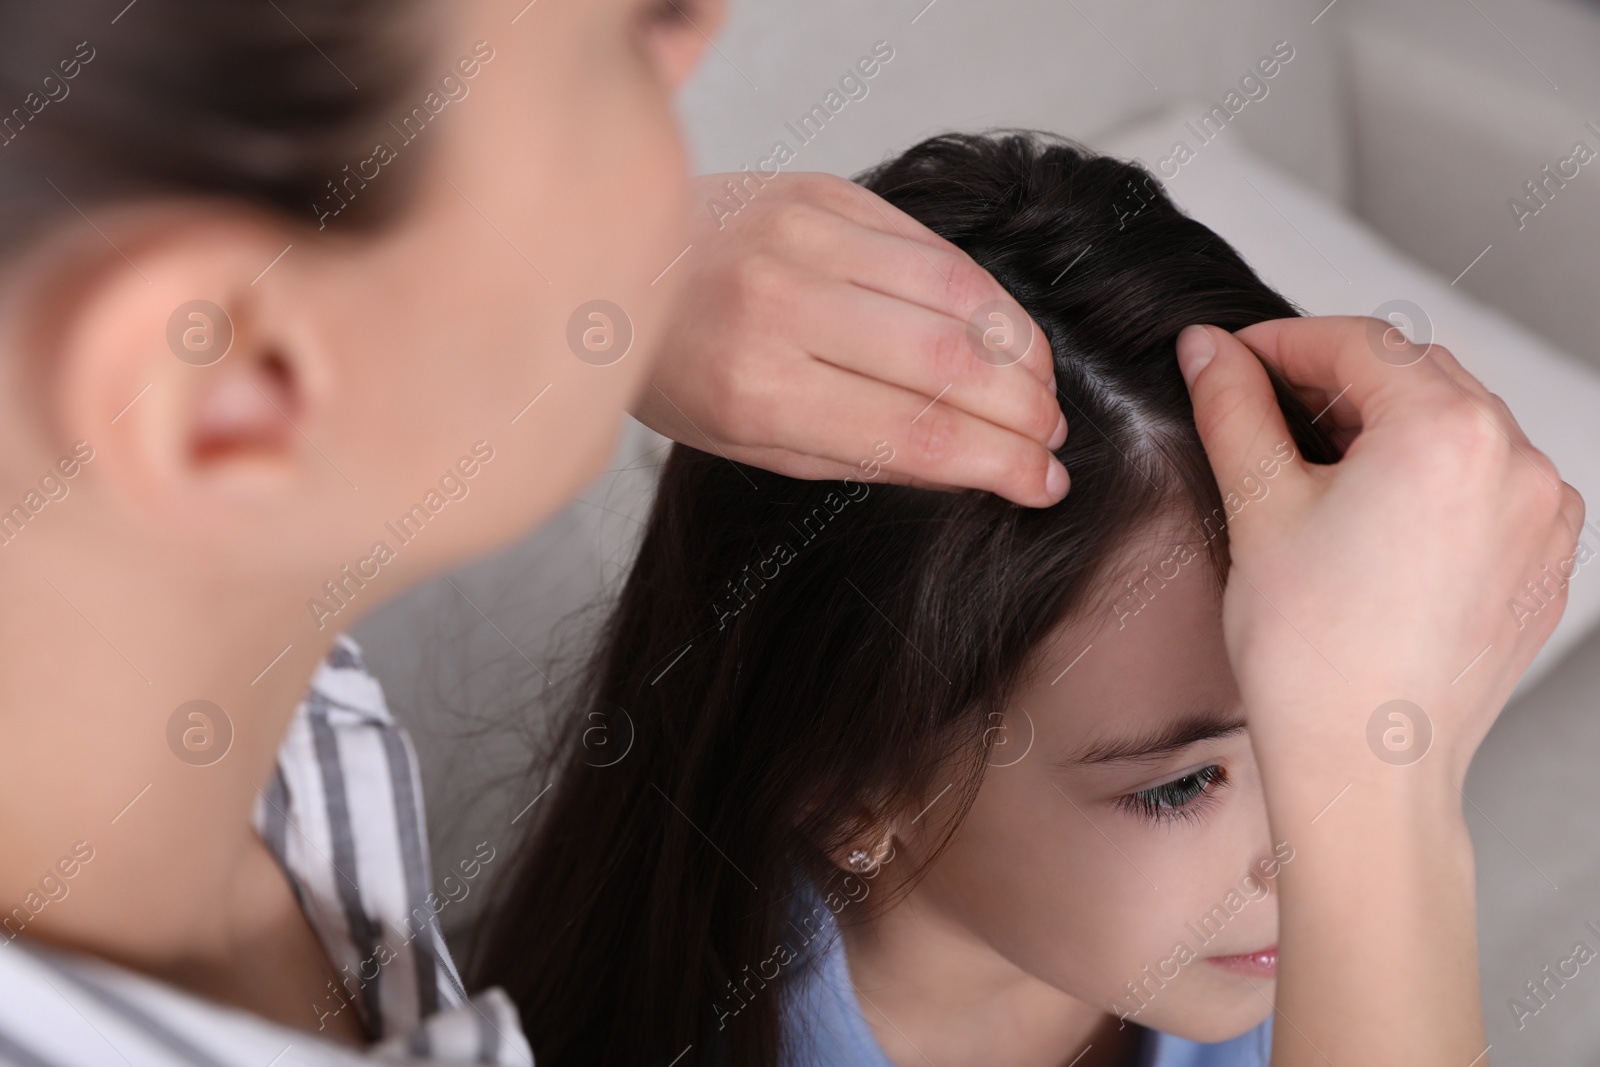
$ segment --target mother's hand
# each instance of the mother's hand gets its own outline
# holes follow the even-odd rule
[[[1231,334],[1205,326],[1218,351],[1191,386],[1199,429],[1222,491],[1243,494],[1238,484],[1290,437],[1256,354],[1275,365],[1311,402],[1348,446],[1339,463],[1317,467],[1297,458],[1272,475],[1270,494],[1227,520],[1234,557],[1223,618],[1256,745],[1292,749],[1315,739],[1322,762],[1344,755],[1370,765],[1365,716],[1389,699],[1405,699],[1422,708],[1432,726],[1431,750],[1416,769],[1460,786],[1473,753],[1563,610],[1566,584],[1546,580],[1562,560],[1571,560],[1584,515],[1583,499],[1527,437],[1507,407],[1440,345],[1414,346],[1366,317],[1274,319]],[[1326,699],[1347,705],[1347,716],[1311,723],[1297,709]],[[1548,587],[1524,612],[1511,609],[1529,580]]]
[[[690,249],[676,269],[690,272],[651,381],[634,414],[669,438],[799,478],[862,477],[863,462],[881,458],[878,442],[887,441],[895,458],[881,467],[885,480],[903,484],[987,489],[1023,505],[1045,506],[1065,496],[1069,477],[1052,454],[1068,431],[1056,399],[1049,343],[993,278],[959,249],[871,192],[832,175],[795,173],[760,179],[742,173],[697,178],[696,194],[736,207],[724,183],[743,181],[743,204],[734,214],[705,212]],[[968,321],[981,311],[983,324],[1032,331],[1026,354],[980,358]],[[986,317],[990,301],[1001,301],[1020,322]]]
[[[1222,607],[1225,634],[1261,776],[1273,838],[1293,848],[1277,882],[1279,944],[1273,1067],[1352,1063],[1455,1067],[1486,1062],[1477,963],[1472,847],[1462,812],[1462,786],[1472,755],[1564,608],[1565,582],[1544,580],[1553,570],[1567,578],[1584,513],[1583,500],[1527,438],[1507,408],[1443,348],[1394,345],[1386,323],[1364,318],[1310,318],[1260,322],[1233,335],[1214,327],[1189,327],[1179,339],[1179,359],[1194,398],[1197,425],[1223,493],[1237,493],[1245,477],[1271,476],[1270,492],[1251,496],[1228,521],[1233,560]],[[1336,465],[1275,464],[1290,437],[1257,352],[1331,418],[1347,447]],[[1538,607],[1512,608],[1529,581],[1543,587]]]

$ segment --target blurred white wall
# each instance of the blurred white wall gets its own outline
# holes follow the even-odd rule
[[[687,128],[702,171],[734,170],[769,153],[773,139],[793,139],[783,124],[806,112],[879,40],[891,44],[895,56],[872,81],[867,98],[849,103],[816,139],[799,151],[795,168],[850,174],[936,131],[1004,126],[1034,127],[1084,139],[1181,98],[1219,99],[1280,39],[1291,42],[1296,55],[1239,129],[1256,149],[1334,199],[1346,198],[1350,184],[1336,84],[1336,29],[1311,22],[1303,4],[1268,0],[1178,0],[1022,2],[1015,0],[900,0],[870,4],[841,0],[769,0],[760,4],[735,2],[726,32],[682,98]]]

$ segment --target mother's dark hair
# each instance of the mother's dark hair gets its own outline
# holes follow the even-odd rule
[[[93,0],[82,4],[7,0],[0,4],[0,257],[12,255],[42,230],[105,202],[171,196],[222,198],[310,223],[345,166],[369,155],[378,132],[425,74],[423,61],[430,40],[423,21],[437,14],[440,6],[412,0]],[[411,183],[397,178],[356,199],[339,220],[346,226],[376,224],[391,217]]]
[[[1015,296],[1048,336],[1070,434],[1059,452],[1073,483],[1061,504],[1035,511],[977,491],[954,494],[876,484],[796,481],[677,445],[668,460],[637,559],[552,757],[555,782],[482,939],[479,979],[505,986],[520,1005],[540,1064],[657,1064],[713,1061],[765,1065],[779,1062],[781,988],[761,989],[736,1014],[715,1009],[787,938],[797,874],[821,888],[844,875],[833,861],[872,826],[921,807],[956,769],[957,820],[982,784],[988,728],[1043,638],[1069,614],[1108,609],[1107,570],[1140,530],[1165,513],[1189,517],[1220,582],[1228,569],[1223,503],[1194,427],[1192,408],[1173,353],[1176,334],[1197,321],[1231,329],[1299,312],[1264,284],[1224,240],[1178,210],[1142,168],[1033,133],[935,136],[857,179],[967,252]],[[1273,382],[1301,454],[1312,462],[1333,462],[1337,450],[1276,374]],[[906,428],[884,427],[888,450]]]

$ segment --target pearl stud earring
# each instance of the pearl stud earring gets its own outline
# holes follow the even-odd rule
[[[892,853],[892,835],[888,835],[871,853],[864,849],[857,849],[850,852],[846,860],[847,866],[854,872],[863,876],[873,874]]]

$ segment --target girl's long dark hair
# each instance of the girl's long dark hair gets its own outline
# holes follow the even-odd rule
[[[1048,335],[1070,433],[1059,454],[1072,476],[1070,495],[1050,509],[1020,508],[987,493],[916,490],[872,482],[873,465],[904,444],[891,428],[856,480],[801,482],[677,445],[666,465],[638,557],[539,783],[555,781],[480,940],[477,979],[505,987],[519,1004],[541,1066],[622,1065],[717,1062],[767,1066],[779,1062],[781,988],[799,969],[750,985],[751,970],[785,940],[798,879],[822,888],[842,875],[830,858],[874,824],[919,807],[956,771],[953,830],[981,782],[988,730],[1042,638],[1067,615],[1110,609],[1105,569],[1138,530],[1163,513],[1189,514],[1218,584],[1228,570],[1224,504],[1194,428],[1192,408],[1173,353],[1176,334],[1193,322],[1231,329],[1300,312],[1265,285],[1225,241],[1178,210],[1144,169],[1041,134],[935,136],[858,178],[861,183],[965,250],[1008,289]],[[1277,395],[1304,459],[1331,463],[1338,451],[1276,374]]]

